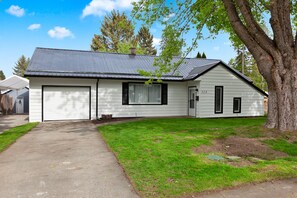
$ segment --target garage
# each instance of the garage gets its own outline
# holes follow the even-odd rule
[[[73,86],[42,86],[42,121],[59,120],[88,120],[92,118],[90,116],[91,112],[91,87],[85,86],[79,86],[81,87]]]

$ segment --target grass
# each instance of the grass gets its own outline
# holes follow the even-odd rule
[[[10,129],[5,131],[1,134],[0,135],[0,152],[1,152],[11,145],[13,143],[20,137],[28,132],[38,125],[38,123],[30,123],[22,125]]]
[[[296,142],[292,143],[290,143],[283,139],[273,139],[271,140],[265,140],[264,142],[271,146],[272,149],[284,152],[291,156],[297,156],[297,144]]]
[[[233,186],[246,183],[264,181],[274,179],[287,178],[297,176],[297,160],[293,151],[293,147],[290,143],[290,148],[283,142],[274,143],[267,142],[273,149],[280,150],[285,146],[284,152],[292,152],[290,157],[272,160],[268,160],[260,161],[250,166],[242,167],[236,167],[224,162],[209,161],[205,153],[195,153],[192,149],[204,145],[210,145],[213,139],[224,138],[233,135],[254,138],[266,136],[262,126],[266,119],[263,117],[260,118],[213,119],[171,118],[149,119],[133,122],[102,126],[99,129],[104,139],[115,154],[138,191],[145,197],[172,197],[189,195],[203,191]]]

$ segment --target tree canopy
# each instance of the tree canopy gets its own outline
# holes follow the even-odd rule
[[[2,80],[6,79],[6,77],[3,71],[1,69],[0,72],[0,80]]]
[[[148,28],[144,27],[141,27],[137,35],[134,34],[135,29],[132,22],[125,13],[121,13],[118,11],[113,10],[109,15],[105,16],[100,28],[100,34],[95,34],[92,39],[91,48],[94,51],[108,52],[125,53],[129,53],[129,47],[136,47],[138,54],[146,54],[155,55],[157,52],[153,45],[153,37],[150,33]]]
[[[230,59],[229,64],[231,67],[237,70],[245,75],[251,79],[255,85],[265,91],[268,91],[267,84],[265,80],[261,75],[259,72],[256,61],[255,60],[252,56],[250,52],[243,48],[239,49],[236,49],[237,54],[234,58]]]
[[[134,36],[134,27],[132,21],[128,19],[127,15],[125,13],[121,13],[118,11],[113,10],[110,14],[105,16],[102,24],[100,30],[101,34],[97,35],[98,34],[95,34],[92,40],[91,49],[95,51],[99,51],[118,52],[120,43],[131,43],[136,42],[136,38]]]
[[[153,45],[153,35],[150,33],[148,28],[144,26],[142,26],[138,32],[137,39],[138,43],[140,47],[144,52],[144,54],[151,55],[155,55],[157,54],[157,50],[156,49]]]
[[[199,51],[196,56],[196,58],[206,58],[206,55],[203,51],[202,55]]]
[[[271,128],[276,128],[282,131],[287,130],[297,130],[297,33],[296,35],[297,4],[297,0],[214,0],[210,1],[200,0],[191,0],[179,1],[171,0],[167,1],[159,0],[141,0],[134,3],[133,16],[151,25],[156,22],[164,25],[163,36],[167,41],[161,43],[162,51],[159,58],[155,60],[158,71],[154,72],[155,76],[160,76],[160,73],[174,70],[179,65],[173,64],[168,59],[172,58],[173,52],[170,48],[177,48],[176,45],[187,48],[181,57],[187,56],[192,49],[197,47],[199,39],[203,39],[215,36],[223,32],[229,34],[229,38],[235,47],[245,45],[256,61],[259,71],[267,82],[269,91],[268,118],[266,123],[266,127]],[[196,28],[196,35],[192,40],[191,46],[186,46],[185,38],[188,32]],[[208,35],[204,35],[203,29],[207,29]],[[271,35],[267,33],[267,30],[271,31]]]
[[[30,60],[30,58],[26,58],[23,54],[17,61],[15,64],[14,68],[13,69],[13,74],[16,75],[23,77],[26,70],[29,64]]]

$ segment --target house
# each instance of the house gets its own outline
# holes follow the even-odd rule
[[[11,97],[13,101],[13,108],[12,113],[17,114],[28,114],[29,112],[29,88],[27,87],[25,87],[19,90],[8,90],[2,93],[4,94],[2,95],[6,95]]]
[[[178,68],[175,72],[162,76],[162,83],[156,83],[149,85],[144,84],[147,78],[139,74],[139,69],[149,71],[155,70],[153,64],[155,56],[131,54],[123,54],[73,50],[41,48],[36,48],[25,75],[30,79],[30,103],[29,118],[31,122],[36,121],[84,119],[95,119],[109,113],[114,117],[186,116],[201,118],[214,117],[229,117],[260,116],[264,115],[263,99],[267,94],[255,86],[251,80],[219,60],[207,59],[195,59],[187,58]],[[177,61],[178,57],[172,60]]]

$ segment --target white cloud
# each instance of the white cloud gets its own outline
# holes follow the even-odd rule
[[[30,30],[35,30],[40,29],[41,25],[42,24],[31,24],[30,27],[29,25],[27,29]]]
[[[170,13],[170,14],[162,20],[165,22],[169,20],[169,19],[175,16],[175,13]]]
[[[155,46],[159,46],[161,41],[161,38],[153,38],[153,45]]]
[[[48,34],[51,38],[62,39],[68,37],[74,38],[74,36],[72,32],[68,29],[64,27],[57,26],[55,27],[54,28],[49,30],[48,33]]]
[[[216,46],[214,47],[213,48],[214,51],[219,51],[220,49],[220,47],[218,46]]]
[[[99,16],[105,15],[106,13],[111,11],[114,9],[128,9],[132,7],[131,3],[136,1],[138,0],[92,0],[84,9],[81,16],[83,18],[90,15]]]
[[[12,5],[5,11],[8,13],[15,16],[20,17],[24,16],[25,14],[25,10],[22,8],[16,5]]]

